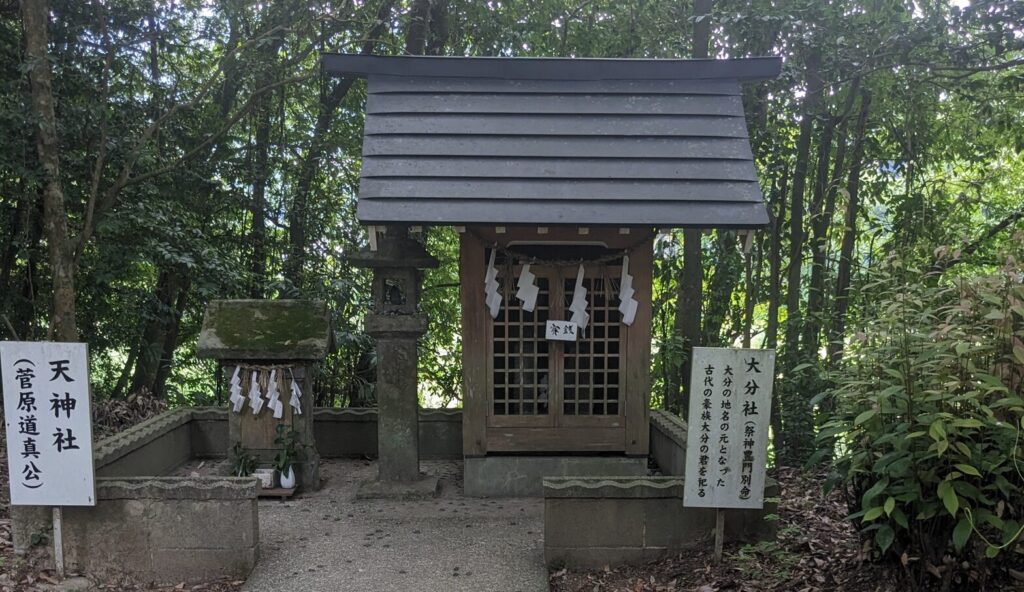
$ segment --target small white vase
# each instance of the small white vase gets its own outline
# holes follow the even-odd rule
[[[295,487],[296,479],[295,481],[294,467],[289,467],[287,471],[280,473],[280,486],[285,489],[290,489]]]

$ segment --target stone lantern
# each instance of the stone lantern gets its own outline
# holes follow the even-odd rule
[[[421,479],[419,466],[417,369],[417,341],[427,331],[427,317],[418,311],[423,269],[438,267],[438,261],[427,253],[422,244],[410,236],[408,226],[389,226],[376,242],[378,249],[364,250],[349,260],[355,265],[372,269],[372,310],[364,317],[365,332],[376,340],[377,362],[378,445],[379,463],[378,481],[363,485],[360,495],[366,497],[399,495],[403,497],[415,492],[436,493],[437,481]]]

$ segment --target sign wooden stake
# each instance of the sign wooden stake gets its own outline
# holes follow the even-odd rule
[[[715,531],[714,554],[714,562],[716,565],[721,563],[723,555],[724,535],[725,513],[724,508],[716,508],[716,522]]]
[[[62,531],[62,510],[60,506],[53,506],[52,511],[53,537],[54,558],[57,575],[61,579],[65,579],[65,568]]]

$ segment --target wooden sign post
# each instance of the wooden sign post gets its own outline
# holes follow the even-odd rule
[[[771,350],[697,347],[693,349],[684,491],[684,506],[716,508],[716,517],[714,554],[716,563],[721,561],[724,539],[725,509],[762,508],[767,460],[767,443],[774,375],[775,351]]]
[[[87,344],[81,343],[27,342],[0,342],[0,371],[2,375],[11,501],[11,505],[52,506],[55,563],[59,577],[64,575],[61,506],[92,506],[96,504],[95,492]]]

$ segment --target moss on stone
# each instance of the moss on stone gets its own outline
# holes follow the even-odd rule
[[[197,350],[198,356],[219,359],[258,359],[321,360],[326,356],[331,344],[330,318],[325,302],[302,300],[215,300],[208,303]]]

